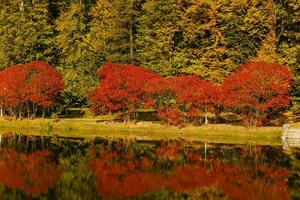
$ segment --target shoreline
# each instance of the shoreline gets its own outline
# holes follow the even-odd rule
[[[135,124],[129,123],[125,124],[116,122],[100,123],[96,123],[97,119],[79,118],[72,119],[68,118],[66,119],[35,119],[33,120],[25,119],[21,121],[11,121],[3,119],[0,119],[0,134],[16,134],[48,136],[52,136],[54,135],[60,137],[84,138],[87,140],[98,138],[109,139],[115,140],[120,139],[142,141],[147,141],[152,142],[166,140],[185,140],[188,142],[200,142],[217,143],[240,144],[273,145],[277,146],[282,145],[281,134],[282,136],[282,127],[251,127],[237,126],[226,124],[211,124],[200,126],[188,126],[184,128],[179,128],[162,124],[157,122],[139,122]]]

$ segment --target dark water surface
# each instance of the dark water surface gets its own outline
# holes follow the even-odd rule
[[[254,200],[265,199],[269,200],[300,199],[300,151],[296,149],[285,151],[280,147],[244,145],[206,144],[190,145],[183,141],[163,142],[155,144],[137,143],[130,141],[109,141],[101,140],[88,142],[53,138],[49,137],[28,137],[16,135],[1,136],[0,159],[0,200],[52,199],[57,200],[135,199],[173,199],[177,200],[184,199],[247,199]]]

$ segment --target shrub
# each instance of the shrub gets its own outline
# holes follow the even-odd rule
[[[10,109],[14,116],[19,115],[20,118],[26,110],[29,118],[29,113],[34,115],[37,111],[38,107],[45,109],[46,108],[50,108],[63,89],[64,85],[61,73],[56,69],[50,66],[48,63],[40,61],[34,61],[27,64],[21,65],[16,65],[6,69],[0,72],[0,106],[3,108]]]
[[[160,79],[161,77],[144,68],[131,65],[122,64],[106,63],[101,69],[99,74],[100,74],[101,81],[98,87],[95,91],[91,93],[90,98],[91,103],[92,101],[92,110],[97,114],[106,114],[110,112],[117,113],[119,112],[124,113],[130,113],[134,111],[139,108],[148,108],[152,106],[155,102],[152,97],[153,91],[149,82],[154,80]]]
[[[227,107],[244,116],[244,122],[259,126],[267,123],[269,119],[273,117],[281,109],[288,106],[290,102],[289,90],[291,89],[292,77],[291,73],[287,67],[281,65],[262,62],[249,62],[245,64],[234,74],[225,79],[223,86],[226,95],[224,103]]]
[[[171,125],[179,126],[181,127],[185,126],[186,122],[185,118],[182,113],[178,108],[174,108],[162,107],[163,108],[159,108],[157,113],[157,117],[165,123]]]

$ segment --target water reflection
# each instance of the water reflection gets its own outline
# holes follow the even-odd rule
[[[213,145],[207,144],[191,145],[183,141],[171,142],[163,142],[159,144],[142,144],[123,141],[115,142],[102,140],[86,142],[82,141],[74,141],[48,137],[27,137],[19,135],[7,135],[2,137],[0,152],[0,199],[85,199],[89,200],[102,199],[213,199],[299,199],[300,173],[300,154],[298,150],[284,152],[281,147],[277,147],[242,145]]]
[[[94,149],[90,165],[97,177],[97,188],[102,199],[120,199],[126,197],[141,197],[146,193],[164,190],[170,191],[168,198],[174,199],[186,196],[197,199],[202,195],[206,196],[211,195],[212,199],[217,197],[227,199],[289,199],[289,190],[285,180],[291,175],[287,168],[278,166],[272,163],[255,163],[245,159],[237,163],[229,159],[222,160],[217,158],[202,159],[200,151],[184,148],[182,144],[175,143],[171,144],[164,144],[156,148],[151,152],[142,153],[137,150],[128,152],[113,150],[103,150],[100,152]],[[245,158],[249,158],[249,151],[245,150],[241,152]],[[213,192],[207,192],[208,189]]]
[[[0,181],[4,186],[13,190],[23,190],[27,194],[31,196],[37,196],[48,191],[49,188],[54,186],[58,181],[62,172],[61,167],[52,161],[51,157],[51,153],[47,150],[36,151],[29,154],[20,153],[16,151],[4,148],[0,149]]]

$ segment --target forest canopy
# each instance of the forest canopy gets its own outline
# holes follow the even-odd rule
[[[133,0],[63,0],[59,1],[51,0],[0,0],[0,69],[4,70],[15,65],[28,63],[35,60],[44,61],[57,68],[62,73],[65,84],[65,88],[62,94],[62,105],[79,107],[88,104],[88,96],[97,86],[99,81],[98,72],[100,67],[108,61],[143,66],[164,77],[185,75],[196,76],[203,80],[222,84],[225,79],[236,72],[244,64],[249,61],[264,61],[270,63],[276,63],[288,66],[293,74],[292,109],[295,113],[300,113],[299,99],[300,87],[300,5],[298,0]]]

